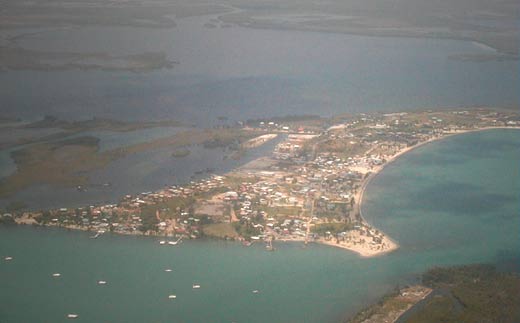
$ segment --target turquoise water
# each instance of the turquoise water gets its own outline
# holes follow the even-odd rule
[[[520,176],[518,166],[520,158],[520,131],[494,130],[451,137],[416,149],[390,165],[369,185],[363,210],[367,219],[398,240],[402,248],[396,252],[377,258],[365,259],[343,250],[314,244],[304,249],[299,243],[275,243],[276,252],[266,252],[260,244],[248,248],[232,242],[216,241],[187,241],[177,247],[161,247],[155,238],[104,235],[97,239],[89,239],[89,234],[56,229],[23,227],[0,227],[0,322],[66,322],[66,313],[78,313],[82,322],[337,322],[383,294],[398,284],[413,283],[424,269],[437,264],[457,264],[483,261],[518,265],[520,240],[519,234]],[[10,263],[2,260],[7,255],[15,257]],[[97,280],[109,281],[105,286],[96,285]],[[192,290],[192,284],[201,284],[201,290]],[[50,276],[58,271],[63,275],[57,279]],[[168,294],[177,294],[177,299],[169,301]],[[163,272],[170,267],[172,272]]]
[[[402,253],[421,251],[421,257],[430,257],[437,263],[490,261],[495,258],[514,258],[520,255],[519,242],[520,214],[520,130],[491,130],[460,135],[418,148],[400,158],[396,163],[388,165],[380,176],[376,177],[369,187],[363,207],[367,220],[400,242]]]

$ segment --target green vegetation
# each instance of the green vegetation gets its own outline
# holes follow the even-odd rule
[[[102,168],[111,162],[129,154],[167,147],[178,150],[174,154],[185,155],[184,147],[195,144],[219,145],[224,144],[240,143],[250,138],[258,136],[262,132],[248,131],[236,128],[223,129],[189,130],[180,132],[175,135],[129,146],[122,149],[100,152],[98,144],[99,139],[91,136],[83,136],[60,141],[55,138],[50,142],[37,142],[25,148],[15,151],[12,156],[18,168],[17,172],[4,179],[0,180],[0,196],[4,197],[26,188],[35,183],[69,187],[84,185],[87,181],[89,172]],[[149,127],[173,125],[174,121],[135,123],[128,123],[106,119],[95,118],[90,120],[73,122],[63,121],[51,116],[27,126],[33,128],[44,128],[48,127],[63,128],[68,135],[81,131],[109,129],[113,131],[129,131]],[[60,137],[60,133],[54,136]]]
[[[8,215],[9,216],[1,215],[0,216],[0,224],[15,224],[14,218],[12,216]]]
[[[193,207],[195,201],[195,197],[188,197],[184,198],[180,197],[173,197],[163,202],[155,203],[157,204],[143,206],[141,209],[141,214],[143,221],[148,218],[156,218],[156,212],[159,211],[161,212],[161,217],[173,218],[174,216],[178,214],[180,210],[185,210]]]
[[[352,323],[392,322],[401,317],[399,322],[414,323],[471,323],[475,322],[484,323],[515,323],[520,322],[520,276],[515,273],[499,272],[491,265],[469,265],[445,268],[434,268],[423,274],[422,281],[426,287],[420,286],[409,287],[401,291],[397,288],[385,296],[378,302],[360,312],[347,322]],[[414,307],[412,311],[401,316],[403,311],[416,304],[426,295],[430,288],[435,290],[423,302]]]
[[[298,122],[312,120],[318,119],[322,118],[318,115],[306,114],[302,114],[304,115],[288,115],[279,117],[275,117],[267,119],[263,119],[249,120],[246,122],[258,122],[263,121],[279,123],[290,122]]]
[[[253,183],[251,184],[257,183],[260,179],[259,177],[255,176],[241,176],[230,174],[225,177],[224,182],[224,183],[232,189],[238,189],[242,184],[243,183]]]
[[[98,154],[98,138],[88,136],[84,136],[56,142],[35,144],[13,152],[12,156],[17,166],[17,172],[5,178],[0,181],[0,196],[6,196],[29,186],[34,183],[45,183],[49,184],[71,186],[82,185],[86,182],[87,178],[84,174],[88,173],[89,171],[103,167],[118,156],[117,154]]]
[[[180,147],[182,148],[177,149],[172,152],[172,157],[179,158],[186,157],[191,154],[190,150],[184,147]]]
[[[496,322],[511,323],[520,322],[520,275],[510,273],[498,272],[493,266],[485,265],[472,265],[448,268],[435,268],[430,270],[423,275],[423,283],[429,287],[442,289],[447,292],[429,299],[426,305],[409,317],[406,322],[417,323],[442,322],[446,323],[485,322]]]
[[[317,224],[311,228],[312,232],[320,235],[324,235],[326,232],[330,232],[332,234],[339,234],[337,233],[348,231],[352,229],[352,224],[346,223],[323,223],[321,224]]]
[[[258,132],[248,131],[247,132],[239,129],[220,129],[220,131],[213,131],[207,139],[202,142],[202,143],[205,148],[228,148],[234,150],[240,150],[240,144],[250,139],[255,137],[260,134],[262,134]]]
[[[137,130],[139,129],[165,126],[182,126],[182,123],[176,121],[168,120],[156,122],[128,122],[111,119],[94,117],[92,119],[77,121],[71,121],[63,120],[51,115],[47,115],[41,120],[33,122],[25,126],[27,128],[60,128],[75,133],[90,130],[102,130],[124,132]]]
[[[354,317],[347,321],[349,323],[360,323],[369,321],[370,322],[374,321],[374,319],[385,317],[392,311],[401,311],[407,308],[410,302],[403,301],[397,297],[400,295],[400,291],[397,287],[381,298],[377,303],[370,306],[366,308],[358,313]]]
[[[212,224],[204,225],[202,229],[204,234],[204,235],[212,237],[221,238],[237,238],[238,234],[234,226],[230,223],[216,223]]]
[[[358,142],[351,139],[333,139],[322,142],[320,142],[318,146],[318,152],[333,152],[338,156],[342,158],[352,157],[358,155],[362,155],[366,153],[369,149],[370,145]]]
[[[259,229],[254,227],[249,223],[234,222],[232,225],[236,231],[240,236],[244,237],[245,240],[250,240],[252,235],[253,236],[258,235],[261,233]]]
[[[268,217],[276,217],[278,218],[283,217],[294,217],[299,215],[301,211],[301,208],[296,206],[283,206],[275,207],[263,206],[259,206],[258,209],[259,211],[263,211],[267,213]]]

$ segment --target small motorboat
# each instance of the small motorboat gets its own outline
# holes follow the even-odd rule
[[[191,287],[194,289],[200,289],[201,286],[197,284],[195,284]]]
[[[254,294],[258,294],[259,292],[259,290],[253,290],[252,293]]]
[[[170,268],[163,270],[166,272],[172,272],[172,269],[168,269]]]
[[[107,283],[107,282],[103,280],[99,280],[97,283],[99,284],[97,285],[106,285]]]
[[[170,299],[176,299],[177,296],[173,294],[172,294],[167,297]]]
[[[13,257],[9,256],[8,256],[4,258],[5,261],[9,261],[13,260]]]
[[[69,314],[68,313],[67,318],[71,319],[75,319],[79,317],[79,315],[77,314]]]
[[[166,244],[166,241],[165,240],[161,240],[160,242],[159,240],[159,244],[164,245]]]
[[[59,277],[62,275],[59,273],[54,273],[53,272],[52,277]]]

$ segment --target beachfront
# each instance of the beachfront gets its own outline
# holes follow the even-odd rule
[[[315,122],[307,126],[300,121],[282,124],[260,121],[256,124],[248,124],[245,129],[268,134],[245,143],[245,149],[249,145],[255,146],[273,138],[279,133],[285,134],[286,138],[277,144],[272,156],[265,156],[224,175],[210,175],[204,179],[179,186],[169,186],[157,191],[125,196],[119,203],[67,209],[4,213],[2,217],[3,222],[12,219],[15,223],[65,227],[65,228],[125,234],[166,236],[176,239],[193,239],[208,236],[252,242],[267,241],[298,241],[306,243],[318,243],[350,250],[364,257],[378,256],[395,250],[399,247],[398,243],[366,221],[362,214],[363,195],[368,184],[387,165],[409,151],[427,143],[455,134],[501,127],[516,128],[518,123],[516,114],[482,109],[475,112],[454,111],[361,115],[342,118],[334,125],[320,128]]]

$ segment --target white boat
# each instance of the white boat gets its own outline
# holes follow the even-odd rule
[[[69,314],[68,313],[67,318],[71,319],[75,319],[79,317],[79,315],[75,314]]]
[[[170,299],[176,299],[176,295],[172,295],[174,294],[170,295],[167,297]]]
[[[172,269],[166,269],[163,271],[168,272],[172,272]]]
[[[6,261],[10,261],[14,258],[12,257],[8,256],[3,259]]]
[[[62,275],[59,273],[53,273],[52,276],[55,277],[59,277]]]
[[[253,290],[252,293],[255,294],[259,293],[259,290]]]
[[[191,287],[194,289],[200,289],[201,286],[197,284],[195,284]]]
[[[266,245],[266,250],[269,251],[274,251],[274,248],[272,244],[272,240],[269,240],[267,244]]]
[[[106,285],[107,283],[107,282],[103,280],[99,280],[97,283],[99,284],[97,285]]]
[[[168,241],[168,244],[171,245],[176,245],[181,242],[182,238],[182,237],[177,240],[175,241]]]
[[[162,240],[158,242],[162,245],[166,244],[166,241],[164,240]]]

